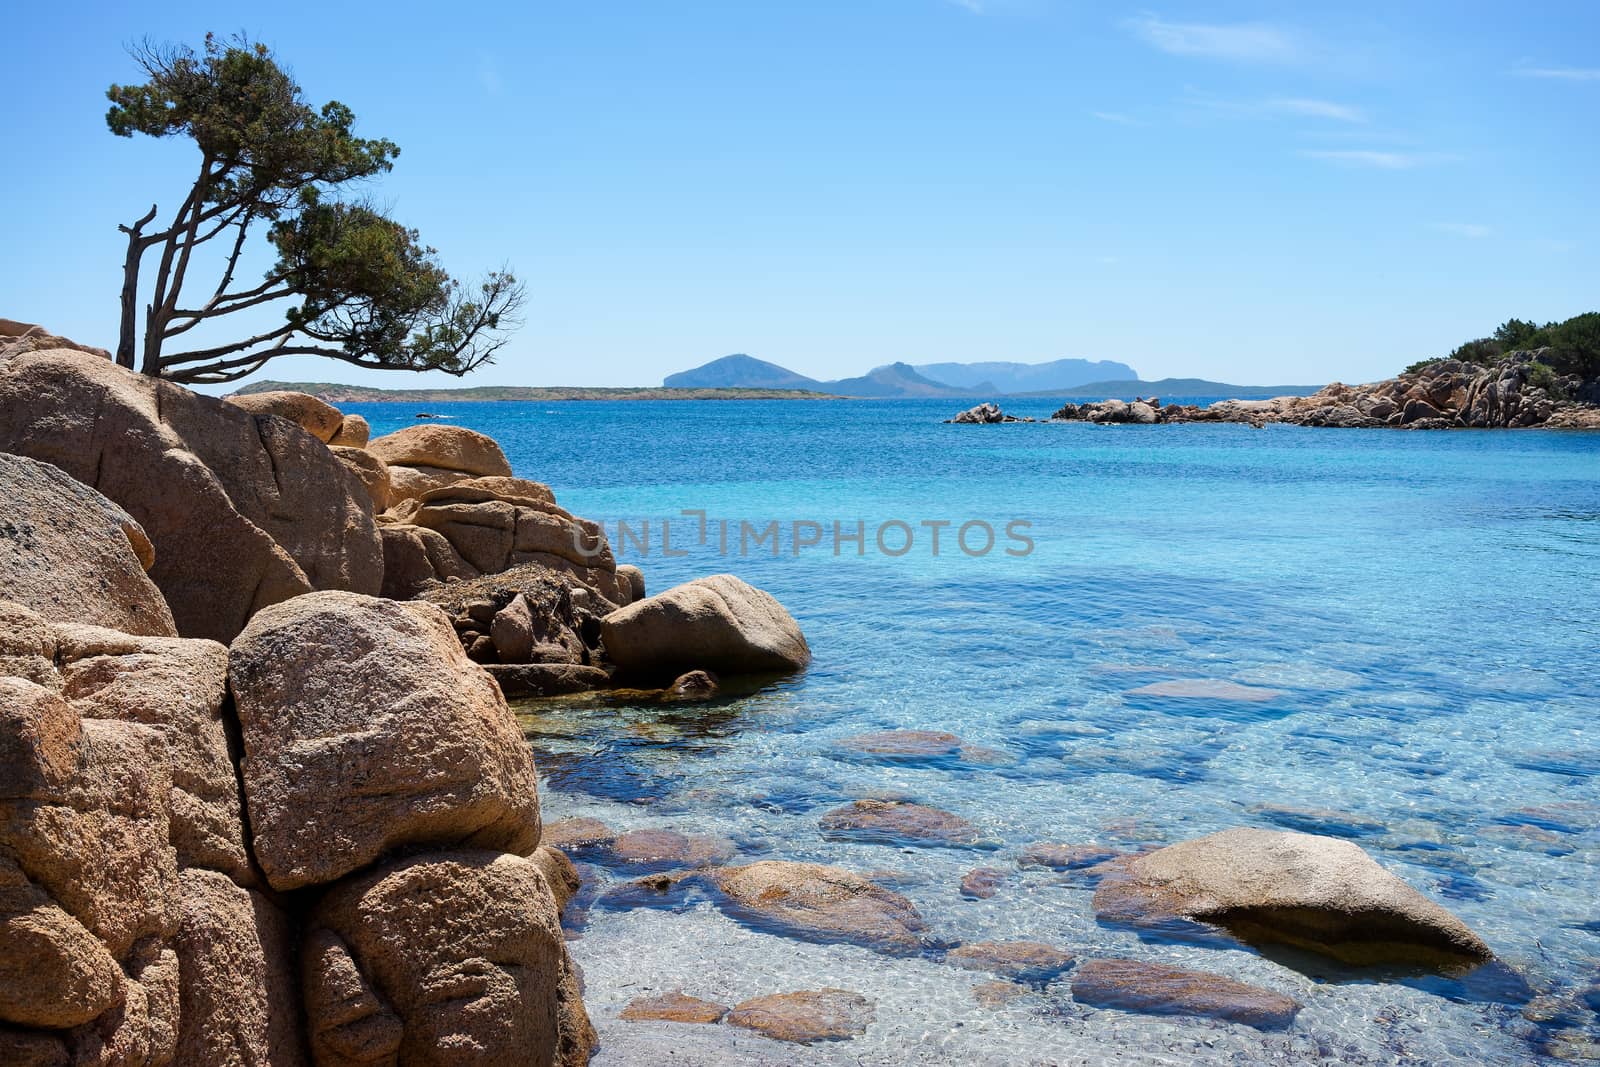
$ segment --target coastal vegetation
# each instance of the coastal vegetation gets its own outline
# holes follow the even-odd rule
[[[335,101],[314,109],[268,47],[240,38],[225,43],[208,34],[203,49],[145,44],[133,52],[148,81],[109,88],[108,127],[117,136],[181,137],[192,142],[199,155],[196,177],[174,214],[158,231],[145,230],[158,216],[158,204],[120,230],[127,235],[116,360],[122,366],[184,383],[238,381],[281,355],[320,355],[369,369],[436,370],[459,376],[491,361],[523,300],[523,288],[507,269],[492,271],[475,287],[464,286],[445,271],[414,229],[407,228],[365,199],[340,197],[342,189],[389,171],[400,150],[392,141],[355,136],[353,110]],[[252,235],[263,233],[277,258],[258,283],[236,280]],[[174,351],[172,343],[198,327],[224,319],[253,325],[216,343]],[[197,286],[198,249],[220,239],[215,277]],[[156,259],[141,326],[138,313],[147,255]],[[247,312],[263,308],[283,309],[280,320],[265,324]]]
[[[1557,376],[1575,376],[1586,381],[1600,377],[1600,312],[1589,312],[1558,322],[1549,322],[1541,326],[1530,320],[1511,318],[1487,336],[1463,342],[1446,357],[1423,360],[1409,366],[1406,373],[1413,373],[1446,359],[1482,366],[1495,365],[1515,352],[1531,352],[1535,365],[1534,382],[1542,387],[1558,386]]]

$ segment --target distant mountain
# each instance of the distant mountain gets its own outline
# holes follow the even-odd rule
[[[712,361],[694,369],[670,375],[664,379],[663,386],[670,388],[743,388],[766,389],[811,389],[821,384],[814,379],[795,373],[775,364],[743,354],[733,354]]]
[[[1037,364],[1011,362],[936,363],[913,366],[913,370],[927,379],[974,392],[1010,394],[1059,390],[1108,380],[1137,379],[1136,371],[1124,363],[1102,360],[1061,359]]]
[[[1282,396],[1308,396],[1320,390],[1323,386],[1248,386],[1191,378],[1168,378],[1155,381],[1132,379],[1095,382],[1067,389],[1048,389],[1013,395],[1102,399],[1115,398],[1156,397],[1164,400],[1179,397],[1223,397],[1233,399],[1258,399]]]
[[[914,368],[902,361],[876,368],[864,376],[822,383],[822,388],[833,393],[846,396],[870,398],[948,397],[971,396],[970,390],[951,386],[931,380],[917,373]]]
[[[900,362],[877,367],[863,376],[822,382],[748,355],[738,354],[720,358],[700,367],[665,377],[665,387],[686,389],[813,390],[844,397],[875,398],[1044,396],[1104,399],[1114,397],[1182,397],[1215,396],[1242,399],[1314,394],[1321,386],[1244,386],[1199,379],[1139,380],[1133,370],[1120,362],[1065,359],[1039,364],[1005,362],[944,363],[915,366]]]

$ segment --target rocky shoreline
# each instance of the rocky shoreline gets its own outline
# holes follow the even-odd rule
[[[590,907],[629,909],[703,900],[740,924],[790,941],[851,946],[983,974],[972,996],[992,1007],[1050,986],[1087,1005],[1282,1030],[1302,1008],[1288,993],[1134,957],[1080,961],[1072,947],[1029,940],[961,940],[935,929],[889,875],[741,852],[730,838],[657,829],[618,833],[593,818],[543,822],[534,754],[507,698],[605,690],[639,703],[713,700],[721,682],[801,671],[812,656],[800,626],[774,598],[731,575],[707,576],[649,596],[642,571],[616,562],[600,526],[565,511],[544,484],[516,477],[497,443],[466,428],[428,423],[374,439],[364,421],[301,393],[263,393],[219,401],[115,367],[102,353],[36,334],[0,344],[0,470],[10,507],[0,530],[0,1063],[30,1065],[574,1065],[588,1062],[598,1041],[565,940]],[[1237,948],[1284,946],[1340,964],[1456,976],[1502,963],[1480,935],[1347,841],[1322,834],[1240,828],[1157,849],[1069,839],[1028,845],[1014,864],[1093,891],[1094,919],[1141,936]],[[800,1045],[854,1039],[889,1011],[856,990],[781,988],[729,1005],[681,989],[635,999],[620,1021],[730,1027]],[[955,813],[887,795],[817,813],[817,839],[983,854],[952,892],[974,901],[1004,893],[1014,872],[994,857],[1006,846]],[[1006,757],[941,731],[885,730],[840,741],[840,757],[888,768],[926,762],[989,765]],[[597,867],[632,879],[600,891]]]
[[[1388,380],[1361,385],[1331,384],[1310,396],[1286,396],[1260,400],[1223,400],[1203,408],[1195,405],[1165,404],[1158,398],[1142,398],[1129,402],[1118,399],[1064,405],[1048,419],[1053,422],[1084,421],[1098,424],[1239,423],[1258,426],[1276,422],[1311,427],[1425,429],[1503,428],[1600,429],[1600,382],[1557,376],[1538,360],[1540,351],[1515,353],[1489,366],[1449,359],[1436,361]],[[1035,422],[1005,414],[991,402],[966,410],[948,421],[955,423]]]

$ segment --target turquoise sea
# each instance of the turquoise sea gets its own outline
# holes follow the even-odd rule
[[[980,1004],[971,989],[987,977],[939,963],[786,940],[737,925],[704,901],[673,909],[590,906],[572,944],[603,1046],[597,1064],[1531,1063],[1580,1054],[1600,1039],[1595,1015],[1551,1009],[1600,978],[1600,435],[1538,431],[1413,433],[1240,426],[942,425],[961,405],[950,401],[432,404],[429,408],[498,439],[519,475],[551,484],[564,507],[606,523],[621,561],[640,564],[653,592],[706,572],[731,571],[775,594],[800,621],[816,657],[807,673],[742,698],[693,709],[630,708],[587,697],[522,710],[540,761],[545,819],[589,815],[620,829],[663,827],[730,838],[745,857],[802,859],[890,873],[941,938],[1031,938],[1093,956],[1129,956],[1217,972],[1294,995],[1306,1008],[1287,1032],[1085,1008],[1059,982],[997,1007]],[[1085,886],[1016,867],[1017,852],[1034,841],[1156,845],[1246,824],[1350,835],[1381,862],[1473,925],[1518,976],[1485,983],[1378,979],[1234,949],[1152,942],[1095,923]],[[727,1003],[766,993],[832,986],[874,999],[876,1021],[860,1039],[808,1048],[779,1045],[729,1027],[619,1021],[630,999],[671,989]],[[817,815],[854,797],[903,795],[968,817],[997,847],[982,851],[833,843],[819,836]],[[842,758],[839,739],[886,727],[947,730],[992,753],[943,765],[885,766]],[[1261,701],[1149,698],[1130,691],[1167,679],[1218,679],[1274,693]],[[960,878],[976,865],[1007,869],[1010,879],[991,900],[963,899]],[[381,433],[414,423],[413,405],[351,405]],[[978,556],[953,543],[963,523],[992,527],[996,547]],[[738,549],[741,520],[757,535],[777,521],[782,538]],[[615,537],[618,520],[640,537],[649,520],[648,555]],[[835,551],[833,523],[851,535],[860,521],[866,538]],[[1006,406],[1042,418],[1058,405],[1043,399]],[[593,894],[630,875],[596,870]],[[946,522],[937,556],[926,523]],[[660,528],[670,519],[672,556],[663,555]],[[984,526],[971,525],[967,546],[981,549]]]

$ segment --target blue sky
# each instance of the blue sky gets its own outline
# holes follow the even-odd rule
[[[888,361],[1120,359],[1150,378],[1177,374],[1265,384],[1377,379],[1513,316],[1554,319],[1599,308],[1600,3],[1177,3],[1145,8],[1056,0],[867,0],[524,3],[386,6],[380,19],[334,4],[35,5],[10,20],[3,86],[0,314],[41,322],[81,340],[113,344],[121,257],[117,227],[157,201],[169,212],[186,191],[193,149],[177,141],[119,140],[104,129],[107,84],[139,79],[124,46],[142,37],[198,44],[206,31],[244,31],[274,47],[315,103],[336,98],[356,110],[360,131],[403,146],[395,170],[367,192],[421,232],[461,276],[509,262],[529,285],[525,326],[478,384],[657,384],[664,374],[740,350],[818,377],[847,376]],[[430,379],[285,358],[262,376],[416,386]]]

